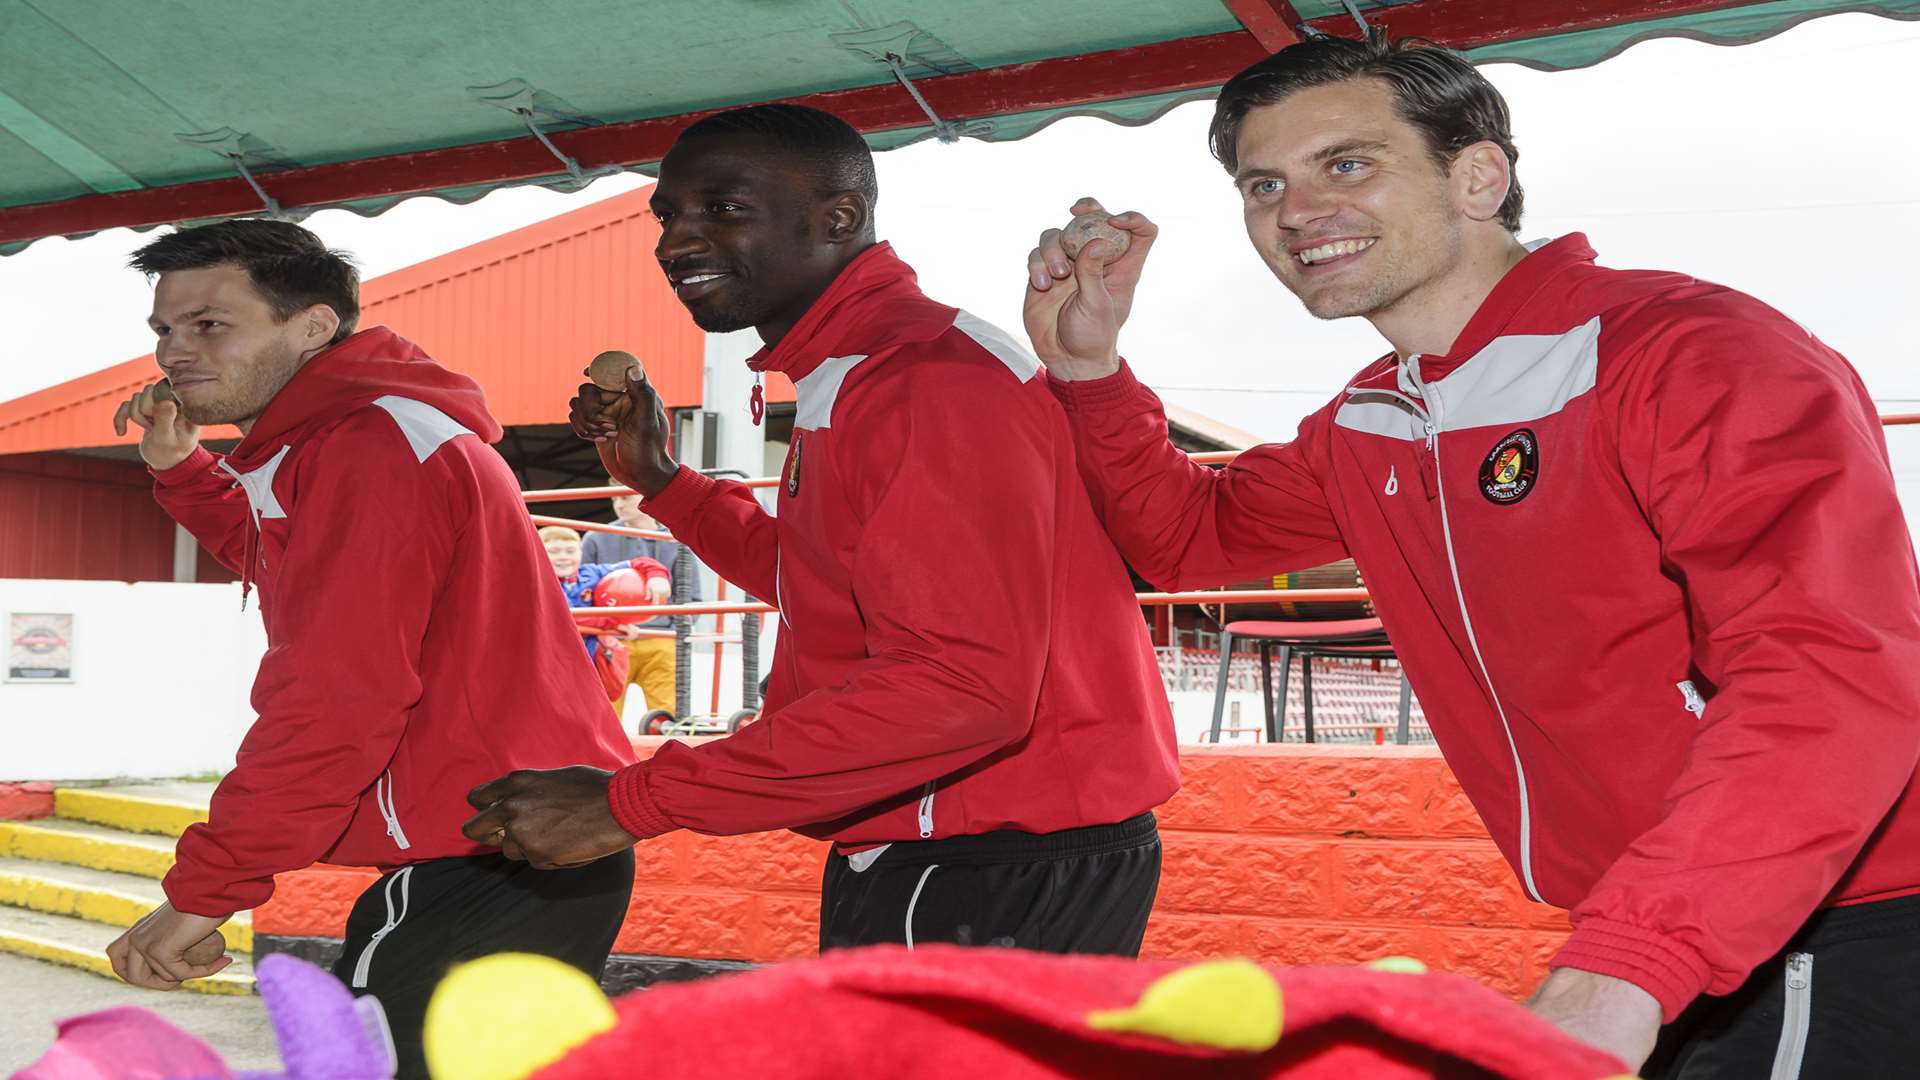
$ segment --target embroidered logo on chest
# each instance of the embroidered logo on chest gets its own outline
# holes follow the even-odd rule
[[[1480,491],[1489,501],[1499,505],[1513,504],[1526,497],[1536,485],[1540,461],[1540,455],[1537,437],[1530,429],[1522,428],[1508,434],[1498,441],[1483,462],[1478,476]]]
[[[785,490],[790,498],[797,498],[800,490],[801,464],[802,452],[804,443],[802,433],[796,430],[793,435],[793,441],[784,479]]]

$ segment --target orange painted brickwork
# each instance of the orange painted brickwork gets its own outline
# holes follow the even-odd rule
[[[1245,955],[1276,964],[1356,963],[1394,954],[1415,956],[1432,967],[1462,973],[1515,996],[1531,991],[1569,931],[1564,912],[1529,901],[1437,751],[1423,748],[1262,745],[1254,747],[1184,746],[1182,790],[1159,812],[1165,855],[1160,896],[1147,934],[1144,955],[1171,958]]]
[[[1278,964],[1346,964],[1399,954],[1469,976],[1516,997],[1530,990],[1569,931],[1563,912],[1528,901],[1444,763],[1432,749],[1281,746],[1217,747],[1183,746],[1183,789],[1158,813],[1166,852],[1161,890],[1147,935],[1145,956],[1187,959],[1240,954]],[[720,838],[681,831],[637,847],[635,895],[616,952],[697,958],[767,961],[810,955],[817,946],[818,882],[827,846],[786,833]],[[253,915],[257,933],[339,936],[353,898],[374,877],[369,871],[318,867],[280,876],[276,898]],[[662,740],[650,739],[635,745],[644,757]]]

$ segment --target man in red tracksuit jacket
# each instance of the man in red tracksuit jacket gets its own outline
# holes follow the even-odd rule
[[[516,775],[476,791],[469,834],[546,865],[572,863],[680,828],[724,835],[784,828],[835,841],[822,888],[822,948],[881,943],[996,943],[1054,952],[1137,953],[1158,883],[1160,847],[1151,813],[1178,785],[1171,713],[1129,579],[1077,476],[1071,433],[1032,356],[1000,330],[921,294],[909,267],[873,235],[874,169],[867,145],[844,121],[809,108],[765,106],[724,113],[688,128],[664,160],[651,204],[663,227],[656,256],[697,323],[711,332],[755,327],[767,344],[749,366],[790,376],[799,394],[793,438],[772,516],[746,487],[678,467],[667,454],[661,405],[642,379],[619,395],[584,385],[574,405],[575,430],[598,439],[611,474],[647,497],[646,510],[722,576],[777,602],[782,622],[762,720],[699,748],[675,742],[613,776],[591,770]]]
[[[630,762],[631,750],[605,703],[507,465],[489,445],[502,435],[478,386],[381,326],[353,333],[359,307],[353,267],[303,228],[278,221],[238,220],[171,233],[136,252],[134,267],[158,276],[151,321],[172,401],[148,388],[120,407],[115,426],[137,422],[160,504],[241,580],[243,601],[256,587],[268,644],[251,697],[258,716],[211,801],[209,819],[181,835],[162,906],[109,947],[115,970],[131,983],[163,989],[219,969],[217,926],[272,896],[275,874],[324,860],[385,870],[352,909],[336,974],[357,992],[379,998],[392,1031],[401,1077],[425,1076],[420,1031],[430,993],[452,962],[497,951],[542,952],[599,976],[623,919],[632,885],[630,857],[567,870],[532,870],[462,836],[466,789],[508,768]],[[246,437],[224,457],[199,446],[199,425],[233,422]]]
[[[1920,990],[1920,822],[1920,586],[1873,405],[1845,359],[1756,299],[1677,274],[1603,269],[1581,235],[1523,247],[1505,102],[1456,54],[1374,38],[1296,44],[1240,74],[1222,91],[1213,130],[1215,152],[1234,175],[1255,249],[1315,316],[1365,316],[1395,347],[1302,424],[1295,442],[1253,448],[1222,472],[1195,466],[1169,444],[1161,404],[1119,361],[1116,340],[1154,228],[1139,214],[1115,218],[1133,244],[1111,267],[1096,243],[1071,266],[1051,230],[1030,258],[1027,327],[1073,422],[1082,470],[1107,527],[1138,571],[1166,589],[1208,586],[1354,556],[1447,758],[1532,898],[1570,909],[1573,928],[1532,1008],[1638,1067],[1655,1076],[1831,1076],[1891,1076],[1920,1060],[1911,1010]]]

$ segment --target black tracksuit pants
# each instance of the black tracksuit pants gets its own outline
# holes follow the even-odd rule
[[[1004,830],[976,835],[891,844],[863,869],[854,869],[865,860],[834,852],[829,855],[822,884],[821,950],[887,943],[913,945],[932,943],[1006,946],[1053,953],[1138,954],[1157,889],[1162,851],[1152,813],[1120,823],[1035,834]]]
[[[433,990],[454,964],[501,952],[525,952],[548,956],[576,967],[598,981],[625,916],[633,882],[634,856],[629,849],[580,868],[542,871],[498,855],[446,858],[411,865],[383,876],[359,896],[348,918],[343,952],[332,972],[358,995],[372,995],[380,1001],[393,1036],[401,1080],[428,1077],[421,1038],[425,1014]]]
[[[1920,895],[1821,910],[1775,956],[1759,966],[1739,989],[1723,997],[1702,997],[1665,1028],[1641,1075],[1651,1080],[1886,1080],[1920,1076]]]

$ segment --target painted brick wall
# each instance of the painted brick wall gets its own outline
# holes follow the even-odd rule
[[[1431,748],[1284,746],[1232,747],[1183,746],[1183,789],[1159,814],[1165,847],[1164,874],[1145,948],[1147,956],[1184,959],[1240,954],[1280,964],[1356,963],[1396,953],[1469,976],[1516,997],[1531,990],[1569,930],[1563,912],[1528,901],[1446,766]],[[766,961],[809,955],[817,946],[818,881],[827,846],[785,833],[719,839],[681,831],[638,847],[635,897],[615,951],[658,956]],[[354,895],[374,878],[367,870],[320,867],[281,876],[276,898],[253,915],[257,933],[338,937]],[[660,740],[644,740],[636,749],[648,755]]]
[[[24,820],[48,817],[52,814],[54,802],[54,785],[50,782],[0,782],[0,820]]]

